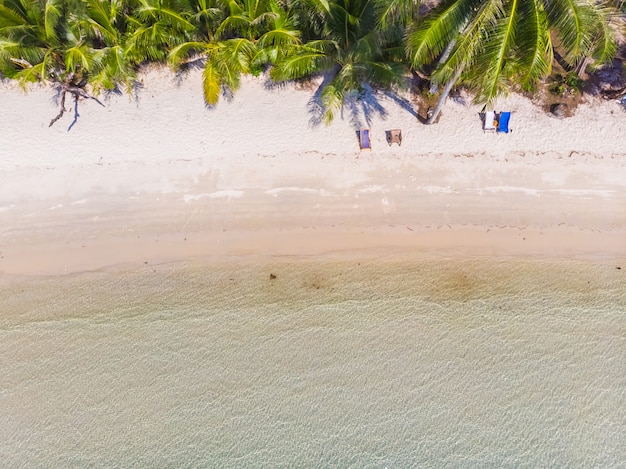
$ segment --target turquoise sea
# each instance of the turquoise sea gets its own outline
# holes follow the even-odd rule
[[[164,265],[45,278],[0,279],[0,467],[26,467],[196,467],[397,468],[420,467],[624,467],[626,456],[626,260],[554,260],[393,256],[359,261],[333,258],[251,258]]]

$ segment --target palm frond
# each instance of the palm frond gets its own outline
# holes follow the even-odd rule
[[[297,3],[304,9],[310,9],[322,14],[326,15],[330,14],[331,9],[332,1],[326,0],[304,0]]]
[[[620,18],[615,8],[599,5],[592,11],[593,21],[593,34],[590,46],[590,54],[600,65],[608,63],[615,57],[617,50],[616,38],[617,34],[616,30],[620,27],[620,22],[623,29],[623,23],[624,17],[616,21],[615,18]]]
[[[476,98],[477,102],[491,102],[505,86],[507,76],[505,67],[513,68],[506,61],[513,62],[514,58],[511,52],[516,41],[517,25],[520,20],[520,3],[524,0],[510,0],[507,5],[507,11],[499,10],[497,14],[497,20],[493,28],[489,29],[485,36],[479,67],[482,76]]]
[[[43,79],[46,75],[45,70],[44,63],[42,62],[32,67],[26,68],[21,70],[14,75],[14,78],[18,80],[18,82],[21,86],[25,88],[28,83],[32,83],[37,82]]]
[[[90,16],[87,18],[87,22],[109,45],[117,42],[120,32],[114,25],[112,21],[115,17],[111,14],[111,10],[107,10],[105,7],[105,3],[99,0],[85,0],[87,3],[87,8]]]
[[[203,72],[203,91],[205,102],[209,105],[216,105],[221,94],[221,80],[212,60],[208,59]]]
[[[240,15],[232,15],[225,18],[216,30],[215,34],[217,38],[223,38],[227,37],[229,33],[237,33],[242,31],[249,27],[250,23],[250,19],[248,17]]]
[[[270,73],[271,78],[276,81],[281,81],[304,78],[323,71],[330,66],[327,56],[323,51],[317,48],[312,48],[303,46],[295,49],[295,52],[281,59],[271,68]]]
[[[65,64],[66,70],[74,72],[83,71],[89,71],[91,68],[91,60],[88,47],[84,45],[78,45],[65,50]]]
[[[547,18],[542,2],[538,0],[523,2],[524,13],[522,14],[519,27],[521,32],[518,36],[518,46],[521,56],[520,62],[521,80],[521,84],[524,89],[529,90],[535,85],[540,78],[549,74],[553,60],[553,50],[549,30]]]
[[[271,23],[278,18],[278,13],[273,11],[269,11],[261,13],[257,16],[252,16],[251,18],[250,25],[258,28]]]
[[[119,46],[114,46],[96,51],[93,56],[91,61],[98,66],[92,66],[89,76],[89,82],[94,93],[98,93],[101,88],[108,89],[113,89],[119,84],[124,84],[127,91],[130,91],[132,82],[135,78],[135,73],[129,66],[125,56],[123,47]]]
[[[167,61],[175,67],[179,66],[191,56],[194,52],[198,52],[206,50],[207,44],[203,42],[189,41],[178,45],[172,48],[167,56]]]
[[[0,29],[9,28],[17,26],[21,26],[26,24],[24,17],[19,14],[14,10],[1,3],[0,4]]]
[[[548,5],[546,10],[551,27],[556,31],[566,52],[565,58],[570,64],[574,64],[579,57],[583,55],[584,51],[589,49],[590,39],[586,25],[589,24],[589,10],[578,0],[552,0],[546,4]]]
[[[405,85],[404,74],[405,70],[402,64],[396,63],[374,62],[366,62],[366,81],[372,84],[385,87],[396,86],[401,87]]]
[[[43,60],[44,52],[40,47],[25,46],[18,41],[10,39],[4,39],[0,38],[0,71],[6,76],[10,77],[20,69],[25,68],[29,68]]]
[[[363,63],[349,63],[343,65],[336,74],[332,82],[335,89],[341,91],[343,96],[352,91],[357,91],[361,90],[363,82],[364,82],[367,76],[367,66]]]
[[[458,75],[459,71],[465,70],[475,63],[476,59],[484,45],[484,31],[488,31],[497,21],[498,16],[501,12],[502,6],[501,0],[487,0],[481,2],[477,8],[472,9],[472,16],[465,19],[462,29],[458,31],[454,39],[454,45],[451,49],[447,59],[436,68],[431,77],[436,83],[443,83]]]
[[[342,88],[337,86],[334,79],[333,81],[327,85],[326,85],[321,94],[320,98],[324,111],[322,119],[325,125],[329,125],[332,121],[334,119],[335,113],[341,110],[344,103],[345,95]]]
[[[248,73],[250,68],[250,64],[257,51],[256,45],[250,40],[243,38],[236,38],[225,41],[225,46],[221,50],[221,54],[225,59],[230,68],[236,70],[240,73]]]
[[[363,60],[367,61],[370,60],[376,60],[382,57],[381,42],[377,31],[371,31],[371,32],[357,40],[354,44],[347,52],[350,57],[352,62],[357,62]]]
[[[284,46],[300,44],[300,32],[296,30],[280,29],[275,29],[265,33],[259,38],[258,43],[261,48],[273,46]]]
[[[170,26],[178,28],[182,30],[193,30],[194,25],[191,23],[179,13],[171,9],[162,7],[158,1],[152,0],[140,0],[140,5],[137,9],[136,12],[139,18],[144,21],[163,21]]]
[[[57,34],[56,29],[60,19],[62,15],[62,8],[58,0],[46,0],[44,12],[44,28],[47,40],[53,40],[57,38]]]
[[[430,14],[427,19],[419,23],[408,33],[406,41],[407,45],[407,51],[412,67],[417,69],[437,58],[451,41],[459,35],[467,23],[473,10],[473,0],[460,0],[444,2]]]
[[[417,20],[419,13],[420,0],[377,0],[376,5],[378,24],[382,31],[395,26],[403,27]]]

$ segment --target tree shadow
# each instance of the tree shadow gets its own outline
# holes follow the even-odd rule
[[[463,88],[453,88],[450,92],[448,96],[452,101],[462,106],[467,107],[469,103],[468,102],[465,96],[463,96],[462,89]]]
[[[375,91],[368,85],[364,85],[363,90],[351,92],[345,98],[339,112],[342,119],[348,118],[353,127],[358,129],[364,126],[370,126],[375,115],[384,118],[389,114],[381,103]],[[324,74],[322,81],[317,87],[307,104],[307,109],[310,116],[309,121],[309,126],[313,128],[320,126],[324,119],[327,109],[323,103],[321,98],[325,88],[334,78],[334,73]]]
[[[118,98],[127,94],[133,102],[140,103],[139,95],[140,91],[144,89],[144,84],[140,80],[134,79],[129,85],[127,89],[123,89],[119,83],[114,86],[113,88],[102,91],[102,94],[104,102],[109,103],[113,97]]]
[[[342,119],[344,116],[344,112],[348,113],[352,125],[356,128],[360,128],[364,126],[371,127],[373,118],[377,116],[383,119],[388,116],[388,112],[381,103],[378,97],[371,87],[366,85],[362,91],[354,93],[346,99],[342,108]],[[362,117],[365,123],[361,120]]]
[[[287,88],[291,84],[295,82],[289,81],[275,81],[266,75],[262,82],[262,86],[264,90],[271,91],[279,91]]]
[[[307,103],[307,110],[310,115],[309,122],[309,126],[313,128],[319,127],[322,122],[326,109],[321,100],[322,94],[327,85],[331,82],[335,75],[334,71],[322,75],[322,80]]]
[[[77,122],[80,115],[78,109],[78,97],[74,95],[74,115],[73,119],[71,123],[68,127],[67,132],[69,132],[74,126]]]
[[[176,72],[177,75],[182,74],[186,74],[194,70],[204,69],[206,62],[206,58],[199,55],[198,57],[182,64],[178,68]]]
[[[131,96],[134,101],[138,104],[139,104],[140,100],[140,93],[145,87],[145,85],[141,82],[137,80],[135,80],[132,85],[131,88]]]
[[[53,84],[52,88],[54,89],[54,93],[51,98],[51,102],[55,107],[59,107],[61,102],[62,94],[62,88],[61,86],[57,84]]]
[[[419,120],[420,117],[418,113],[414,108],[411,102],[407,99],[403,97],[392,91],[386,91],[382,92],[385,96],[397,103],[400,107]]]
[[[189,61],[182,64],[175,70],[174,74],[173,81],[176,87],[180,87],[184,81],[188,78],[189,74],[193,71],[202,70],[205,68],[206,58],[202,57],[197,58]]]
[[[72,121],[67,130],[68,133],[74,126],[77,122],[80,115],[78,111],[78,104],[81,97],[85,99],[89,99],[93,100],[103,107],[106,107],[99,99],[94,96],[86,95],[79,96],[79,95],[70,92],[74,99],[74,116]]]
[[[114,97],[119,97],[124,95],[126,93],[119,87],[121,86],[117,85],[115,87],[111,89],[107,89],[102,92],[104,99],[105,102],[110,102],[111,98]],[[132,94],[132,86],[134,86],[135,85],[131,85],[131,89],[130,90]]]

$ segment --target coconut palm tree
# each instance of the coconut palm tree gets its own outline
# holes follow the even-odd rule
[[[29,82],[42,81],[52,81],[60,87],[61,95],[61,108],[59,114],[51,121],[50,126],[63,115],[66,93],[72,94],[77,102],[79,97],[96,99],[86,91],[86,87],[100,71],[102,65],[89,39],[83,24],[85,9],[83,3],[65,2],[58,0],[31,1],[27,0],[1,0],[0,5],[0,72],[7,77],[16,79],[23,85]]]
[[[126,39],[132,31],[133,20],[130,15],[133,6],[127,1],[121,0],[83,0],[86,9],[85,14],[80,20],[94,50],[93,59],[98,66],[92,73],[89,80],[93,90],[97,93],[100,88],[113,89],[119,84],[124,84],[128,92],[136,76],[136,68],[142,60],[134,61],[126,50]]]
[[[60,74],[65,67],[64,53],[62,41],[62,37],[59,33],[59,21],[63,14],[61,3],[53,0],[42,3],[25,0],[1,0],[0,5],[0,69],[6,77],[19,79],[22,84],[31,81],[36,81]]]
[[[127,16],[127,20],[130,24],[130,33],[126,41],[126,55],[136,62],[147,61],[160,62],[165,60],[170,50],[189,39],[196,28],[188,18],[187,3],[183,0],[133,0],[137,3],[133,5],[132,12]]]
[[[380,28],[384,30],[394,27],[404,28],[413,22],[417,21],[419,17],[419,10],[420,4],[419,0],[376,0],[377,14]]]
[[[398,32],[391,30],[403,24],[392,21],[397,18],[408,23],[407,17],[415,16],[416,2],[399,0],[388,2],[369,0],[301,0],[297,3],[299,11],[308,14],[306,22],[312,26],[306,41],[277,63],[270,71],[271,77],[278,81],[305,78],[326,72],[330,76],[323,83],[320,98],[323,109],[323,121],[328,124],[349,97],[361,91],[365,83],[386,88],[403,83],[404,68],[397,55],[401,51]]]
[[[423,23],[417,24],[408,36],[407,49],[413,67],[422,68],[439,59],[431,74],[431,80],[436,83],[445,83],[437,106],[429,118],[429,124],[435,121],[452,87],[464,81],[474,91],[477,103],[490,103],[517,83],[530,90],[539,79],[550,73],[555,51],[553,38],[557,40],[564,59],[573,66],[585,60],[603,64],[615,54],[615,36],[609,20],[610,7],[576,0],[444,0]]]
[[[188,61],[199,56],[205,59],[203,75],[203,87],[205,102],[210,105],[216,104],[224,89],[232,93],[239,87],[241,74],[258,73],[263,67],[280,59],[286,54],[290,47],[300,42],[299,31],[294,28],[290,15],[290,10],[284,7],[276,0],[233,0],[228,5],[228,10],[213,34],[180,44],[170,51],[168,59],[173,66],[177,68]]]
[[[228,9],[223,0],[188,0],[188,4],[185,8],[185,13],[188,19],[194,26],[193,38],[206,39],[213,40],[217,29],[228,13]]]

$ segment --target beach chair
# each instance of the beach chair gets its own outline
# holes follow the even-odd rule
[[[371,150],[370,129],[362,129],[359,131],[359,135],[360,149],[363,150]]]
[[[388,143],[390,147],[393,143],[397,143],[400,147],[401,146],[402,140],[402,134],[400,129],[393,129],[388,132]]]
[[[510,112],[501,112],[499,117],[498,122],[497,132],[508,133],[510,132],[509,128]]]
[[[495,131],[497,123],[496,119],[496,115],[495,111],[486,111],[484,114],[483,126],[483,130],[484,132],[491,131]]]

